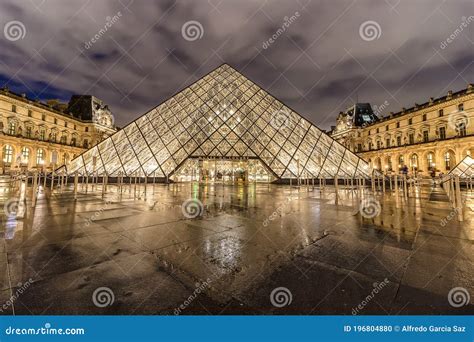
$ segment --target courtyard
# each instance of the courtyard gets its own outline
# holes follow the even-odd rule
[[[79,184],[76,196],[71,184],[53,189],[40,185],[37,200],[33,208],[31,185],[19,182],[14,186],[3,185],[1,195],[2,207],[2,244],[0,248],[0,297],[3,315],[106,314],[155,314],[184,315],[207,314],[343,314],[347,315],[466,314],[474,313],[472,303],[457,307],[449,304],[448,293],[458,286],[474,294],[473,272],[474,251],[473,190],[463,190],[463,222],[458,220],[455,210],[440,187],[433,187],[429,180],[409,189],[406,197],[388,189],[339,185],[337,200],[334,186],[319,187],[310,183],[299,186],[260,183],[242,184],[206,183],[138,184],[108,185],[104,195],[101,184]],[[9,213],[7,207],[17,205],[22,192],[27,200],[22,217]],[[361,215],[358,204],[365,199],[375,203],[375,215]]]

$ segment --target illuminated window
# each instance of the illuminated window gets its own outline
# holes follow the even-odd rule
[[[418,158],[417,154],[414,154],[411,156],[410,165],[412,168],[417,168],[418,166]]]
[[[432,154],[431,152],[427,154],[427,163],[428,167],[433,167],[434,165],[434,157],[433,152]]]
[[[16,123],[14,121],[10,121],[8,128],[8,134],[13,135],[17,134],[16,133]]]
[[[40,165],[43,164],[44,164],[44,160],[45,154],[43,149],[39,149],[37,150],[36,159],[36,164]]]
[[[5,145],[3,149],[3,161],[6,163],[11,163],[13,158],[13,150],[12,146],[8,145]]]
[[[445,165],[445,169],[450,171],[453,166],[454,159],[451,152],[449,151],[445,153],[444,157]]]
[[[26,165],[29,161],[30,151],[30,149],[26,147],[23,147],[21,153],[22,159],[22,163],[26,163]]]

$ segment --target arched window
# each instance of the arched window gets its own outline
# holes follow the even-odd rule
[[[57,164],[59,160],[58,159],[58,153],[57,151],[53,151],[51,154],[51,161],[53,164]]]
[[[11,163],[13,158],[13,147],[10,145],[5,145],[3,149],[3,161],[6,163]]]
[[[43,149],[39,149],[37,150],[36,159],[36,164],[40,165],[44,164],[45,153]]]
[[[22,162],[22,163],[27,164],[28,164],[30,155],[30,149],[27,147],[23,147],[21,152]]]
[[[399,168],[404,166],[404,156],[402,155],[400,155],[398,159],[399,166],[398,164],[398,166]]]
[[[410,162],[410,167],[413,168],[418,168],[418,158],[417,154],[413,154],[411,157]]]
[[[67,139],[66,135],[62,135],[60,141],[61,144],[66,144]]]
[[[67,153],[64,153],[63,156],[63,163],[65,166],[68,162],[69,157]]]
[[[429,168],[431,167],[435,167],[434,156],[435,155],[431,152],[430,152],[427,154],[426,161]]]
[[[392,160],[390,156],[388,156],[387,158],[386,156],[386,160],[385,169],[388,171],[392,171],[393,167],[392,164]]]
[[[447,171],[452,169],[455,165],[455,163],[454,152],[448,150],[445,154],[444,156],[445,168]]]
[[[83,146],[84,148],[88,148],[88,140],[86,139],[84,139]]]

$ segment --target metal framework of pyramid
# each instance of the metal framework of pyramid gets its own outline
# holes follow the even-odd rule
[[[474,159],[470,156],[468,155],[454,168],[449,172],[449,175],[455,176],[459,176],[461,178],[473,178],[474,176]]]
[[[258,159],[278,180],[298,177],[313,178],[355,178],[370,177],[372,170],[366,162],[344,147],[294,111],[225,63],[219,67],[129,124],[122,129],[74,159],[67,167],[67,174],[77,173],[84,175],[130,176],[134,175],[163,177],[172,175],[189,158],[224,158]]]

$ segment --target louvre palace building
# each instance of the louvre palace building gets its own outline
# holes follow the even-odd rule
[[[449,91],[445,96],[438,98],[430,98],[426,103],[416,104],[410,108],[403,108],[397,113],[391,112],[384,115],[384,109],[389,103],[373,108],[367,103],[358,103],[339,114],[336,126],[333,126],[330,133],[332,137],[368,162],[373,168],[389,174],[398,172],[406,166],[410,175],[417,174],[421,176],[428,176],[433,169],[436,174],[449,172],[468,155],[472,156],[474,152],[474,84],[469,84],[465,89],[455,92]]]
[[[0,90],[0,146],[2,154],[0,172],[7,173],[14,171],[44,171],[49,172],[56,168],[68,163],[87,149],[101,141],[116,131],[112,114],[107,105],[97,98],[87,95],[73,95],[68,103],[62,103],[56,100],[49,100],[44,103],[37,100],[28,99],[25,94],[15,94],[5,87]]]

